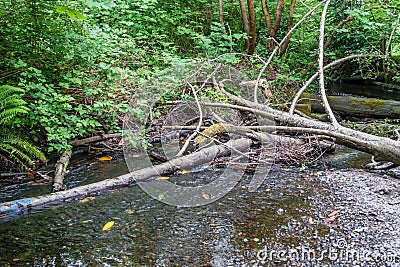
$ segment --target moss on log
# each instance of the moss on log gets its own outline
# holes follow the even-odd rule
[[[384,100],[372,98],[363,98],[348,96],[328,96],[328,101],[333,111],[338,114],[342,116],[361,117],[384,118],[400,118],[400,101],[388,100]],[[303,93],[301,97],[301,102],[310,104],[313,112],[325,112],[322,102],[319,96],[307,93]]]

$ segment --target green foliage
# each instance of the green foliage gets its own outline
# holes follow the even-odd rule
[[[11,125],[15,117],[19,115],[28,113],[29,109],[25,106],[26,102],[20,96],[25,92],[22,89],[15,87],[7,85],[2,85],[0,88],[0,125]]]
[[[128,110],[129,95],[138,93],[138,86],[156,73],[172,66],[176,66],[188,59],[197,59],[207,55],[211,59],[219,57],[221,62],[242,67],[253,76],[263,64],[259,62],[256,68],[248,67],[241,55],[246,38],[237,1],[224,1],[224,28],[218,22],[218,2],[205,0],[194,1],[150,0],[82,0],[76,1],[16,0],[10,1],[0,0],[0,79],[3,84],[7,84],[24,89],[27,95],[26,104],[22,103],[14,109],[7,108],[8,115],[12,116],[29,112],[29,120],[18,118],[15,123],[30,132],[32,138],[37,138],[44,133],[49,151],[61,152],[68,148],[69,140],[99,133],[121,131],[122,118]],[[332,1],[326,27],[327,34],[331,32],[341,20],[350,14],[356,18],[338,30],[325,53],[329,61],[354,53],[378,51],[383,41],[387,39],[394,24],[392,13],[384,9],[376,9],[366,14],[367,4],[359,1]],[[270,85],[275,94],[298,88],[314,64],[318,49],[319,9],[292,36],[288,52],[271,63],[271,75],[280,78],[275,81],[271,78]],[[155,99],[189,99],[191,94],[188,88],[156,85],[150,89]],[[269,56],[271,48],[267,46],[268,34],[260,4],[256,3],[258,53],[265,57]],[[365,75],[383,67],[396,74],[395,57],[392,62],[353,62],[352,70],[361,69]],[[294,18],[296,22],[309,10],[306,5],[312,6],[320,1],[306,0],[304,5],[297,4]],[[202,93],[203,97],[225,101],[224,97],[207,88]],[[288,20],[286,12],[277,39],[278,43],[285,34]],[[399,54],[398,33],[393,40],[393,55]],[[274,2],[267,1],[271,14],[275,13]],[[12,99],[16,92],[7,101],[15,103],[22,100]],[[4,113],[2,117],[6,122],[11,118]],[[135,100],[137,108],[142,100]],[[225,52],[230,55],[220,57]],[[143,117],[149,114],[141,112]],[[167,83],[165,78],[160,83]],[[399,79],[397,74],[393,79]]]
[[[36,158],[45,162],[46,159],[43,153],[34,145],[21,137],[17,132],[17,130],[14,126],[15,122],[18,117],[26,115],[29,110],[26,106],[26,102],[22,98],[22,94],[25,92],[22,89],[7,85],[1,85],[0,90],[0,160],[4,162],[12,161],[26,167],[26,164],[31,165],[33,164],[33,158]]]

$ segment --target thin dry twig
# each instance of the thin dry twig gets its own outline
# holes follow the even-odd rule
[[[197,93],[193,85],[188,82],[186,82],[191,89],[195,99],[195,101],[199,111],[199,121],[195,131],[189,136],[184,144],[180,150],[177,154],[176,157],[180,157],[183,155],[187,148],[190,142],[199,132],[200,128],[202,124],[203,118],[203,113],[202,108],[199,102],[197,95]]]

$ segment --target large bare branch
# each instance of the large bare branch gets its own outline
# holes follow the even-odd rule
[[[228,107],[243,109],[268,118],[273,119],[283,125],[306,128],[311,128],[326,131],[326,133],[332,132],[331,137],[333,134],[337,134],[342,138],[337,138],[337,143],[345,145],[352,148],[372,154],[377,161],[384,161],[391,162],[395,164],[400,164],[400,142],[385,137],[381,137],[365,133],[344,127],[336,127],[330,123],[326,123],[292,114],[285,112],[273,109],[267,106],[255,103],[229,93],[222,88],[219,90],[233,101],[244,106],[232,105]]]
[[[389,56],[390,50],[392,49],[390,49],[393,37],[396,30],[399,24],[400,18],[400,12],[397,17],[397,20],[394,27],[393,28],[390,35],[386,49],[385,53],[385,57],[388,58]]]
[[[217,156],[225,156],[230,155],[232,148],[234,148],[240,151],[247,151],[252,143],[248,138],[242,138],[227,142],[223,145],[219,145],[205,148],[201,150],[188,155],[172,159],[168,162],[134,171],[130,173],[114,178],[70,189],[65,191],[61,191],[47,195],[11,201],[4,203],[0,203],[0,215],[16,215],[22,211],[50,203],[62,201],[68,199],[86,196],[99,191],[109,189],[130,185],[136,182],[144,181],[156,176],[162,175],[172,170],[187,169],[212,161]]]
[[[325,4],[321,17],[320,23],[319,48],[318,64],[319,80],[319,84],[321,95],[322,101],[326,111],[331,121],[334,126],[338,127],[340,126],[335,117],[329,104],[327,97],[325,88],[324,75],[324,39],[325,25],[325,21],[326,15],[330,1],[331,0],[327,0]]]
[[[295,107],[299,99],[304,92],[313,81],[318,77],[319,73],[320,72],[316,72],[313,76],[311,76],[299,91],[298,91],[293,99],[289,113],[292,114],[294,113]],[[324,65],[324,70],[325,70],[334,66],[342,63],[348,60],[355,59],[353,58],[368,57],[382,57],[379,55],[372,55],[360,54],[356,54],[358,55],[353,55],[342,58],[338,60],[336,60],[325,66]]]

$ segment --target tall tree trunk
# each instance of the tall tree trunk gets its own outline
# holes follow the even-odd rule
[[[288,25],[288,31],[289,33],[293,26],[294,14],[295,10],[296,0],[292,0],[291,3],[289,12]],[[289,45],[290,39],[290,35],[285,41],[282,46],[279,54],[280,54],[281,57],[287,50]]]
[[[225,32],[225,26],[223,18],[223,0],[219,0],[219,19],[221,26],[224,30]]]
[[[247,15],[246,8],[244,0],[239,0],[242,17],[243,25],[244,32],[249,36],[249,23]],[[246,38],[245,49],[246,54],[249,49],[250,44],[250,40]]]
[[[256,21],[255,8],[253,0],[247,0],[248,9],[250,22],[249,25],[249,33],[248,33],[250,38],[249,41],[249,45],[247,53],[250,55],[251,55],[255,52],[256,42]]]
[[[268,7],[267,8],[266,0],[262,0],[261,2],[262,4],[262,8],[266,22],[266,25],[268,30],[268,34],[270,34],[270,31],[272,28],[271,18]]]
[[[281,20],[283,15],[284,5],[284,0],[278,0],[276,8],[276,13],[274,22],[270,32],[270,37],[276,38],[279,28]]]
[[[267,48],[272,48],[276,46],[278,42],[276,39],[280,24],[283,15],[284,5],[284,1],[282,0],[278,0],[276,7],[276,12],[274,22],[272,23],[270,12],[267,5],[266,0],[262,0],[261,5],[262,3],[262,8],[268,30],[269,40],[267,44]]]

